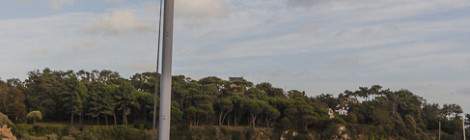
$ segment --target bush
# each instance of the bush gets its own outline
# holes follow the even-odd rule
[[[50,124],[40,123],[36,125],[19,124],[18,129],[22,132],[21,139],[30,140],[46,140],[50,139],[71,140],[152,140],[154,136],[152,129],[138,129],[133,127],[119,126],[111,127],[113,126],[84,126],[81,130],[74,127],[60,124]],[[273,134],[270,129],[239,127],[235,127],[201,126],[191,128],[184,126],[172,126],[171,130],[171,140],[178,140],[192,139],[203,140],[211,140],[215,139],[224,140],[247,140],[270,139]]]
[[[28,113],[26,117],[30,120],[33,121],[33,124],[37,122],[38,121],[42,120],[43,118],[43,116],[41,112],[39,111],[30,111],[32,112]]]
[[[55,135],[62,136],[67,135],[67,128],[66,126],[56,125],[38,124],[34,124],[36,125],[33,125],[32,129],[29,130],[29,134],[36,136],[46,136],[52,134],[57,134]]]
[[[40,136],[35,136],[25,135],[20,139],[27,140],[59,140],[59,136],[56,134],[48,134],[50,135]]]
[[[73,137],[69,136],[65,136],[60,139],[62,140],[77,140]]]
[[[127,140],[132,139],[147,140],[151,140],[152,136],[150,131],[141,130],[134,128],[126,127],[122,126],[112,127],[101,127],[95,126],[97,127],[91,127],[86,129],[80,134],[77,137],[78,140]]]

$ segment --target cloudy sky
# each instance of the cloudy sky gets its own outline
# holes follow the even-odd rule
[[[408,89],[433,102],[462,104],[468,113],[470,110],[470,0],[176,0],[174,73],[187,75],[196,78],[213,75],[226,78],[230,76],[243,76],[247,79],[258,82],[268,81],[279,87],[304,90],[313,95],[324,93],[336,94],[347,89],[353,90],[360,86],[379,84],[392,89]],[[155,26],[158,8],[158,0],[3,0],[0,5],[0,78],[5,79],[14,77],[25,78],[28,71],[48,67],[59,70],[98,69],[109,69],[118,71],[127,77],[136,72],[153,71],[155,66]]]

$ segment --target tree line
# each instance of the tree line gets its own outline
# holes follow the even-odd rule
[[[173,76],[171,116],[172,124],[176,126],[193,127],[204,125],[237,126],[272,128],[279,133],[294,131],[300,134],[313,135],[323,138],[330,138],[345,133],[352,137],[358,137],[410,139],[432,139],[437,137],[440,121],[443,139],[460,139],[462,134],[462,120],[463,112],[461,106],[454,104],[448,104],[442,105],[431,103],[407,90],[401,90],[393,91],[377,85],[369,87],[361,87],[354,91],[345,91],[335,96],[328,94],[323,94],[316,96],[307,96],[306,92],[295,90],[285,91],[284,89],[275,87],[266,82],[255,84],[242,78],[233,78],[226,80],[212,76],[197,80],[181,75]],[[65,122],[75,125],[87,124],[116,125],[142,124],[151,127],[154,101],[154,94],[160,76],[152,72],[138,73],[128,78],[124,78],[117,72],[107,70],[81,71],[57,71],[46,68],[42,70],[31,71],[25,80],[14,79],[0,80],[0,112],[5,114],[16,123],[27,122],[26,113],[33,111],[39,111],[44,114],[43,121],[52,122]],[[342,127],[347,129],[343,132],[337,131]],[[464,120],[470,120],[468,114]]]

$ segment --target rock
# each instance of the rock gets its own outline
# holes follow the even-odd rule
[[[17,140],[17,139],[13,134],[11,131],[12,130],[5,125],[3,125],[0,129],[0,139],[3,140]]]

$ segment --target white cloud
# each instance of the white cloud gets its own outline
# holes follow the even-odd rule
[[[218,17],[227,16],[227,15],[229,11],[228,3],[224,0],[176,0],[175,3],[175,10],[177,17],[188,18],[201,18],[214,17]]]
[[[51,8],[56,9],[54,10],[58,10],[67,5],[71,5],[75,3],[75,0],[49,0],[49,1]]]
[[[204,39],[214,42],[227,43],[219,47],[221,51],[216,53],[207,52],[206,58],[211,59],[257,56],[270,56],[280,54],[305,52],[316,48],[327,49],[337,49],[379,47],[386,45],[414,41],[420,38],[426,38],[432,35],[436,35],[440,32],[463,32],[468,31],[468,26],[470,20],[464,19],[420,21],[412,20],[406,20],[400,21],[400,19],[413,19],[414,16],[424,15],[455,8],[470,4],[461,0],[453,0],[449,2],[441,0],[407,2],[402,0],[388,1],[390,0],[372,1],[365,0],[359,1],[342,1],[338,0],[323,4],[326,2],[320,1],[317,7],[311,9],[293,10],[283,10],[271,11],[271,13],[265,13],[267,6],[259,5],[258,9],[248,14],[242,9],[234,9],[230,16],[216,21],[189,27],[177,26],[187,34],[191,34],[198,40]],[[228,43],[223,41],[239,38],[241,36],[252,36]]]
[[[116,34],[132,32],[148,32],[153,30],[151,24],[147,23],[144,21],[138,18],[134,11],[130,10],[115,10],[110,13],[106,14],[103,16],[87,30],[94,32],[110,34]]]
[[[113,3],[113,4],[126,2],[128,0],[103,0],[108,3]]]
[[[55,10],[62,10],[63,7],[72,5],[76,4],[79,0],[48,0],[49,2],[50,7]],[[125,2],[128,0],[93,0],[96,1],[103,1],[110,4],[116,4]],[[17,0],[22,2],[26,1],[30,2],[33,0]]]

